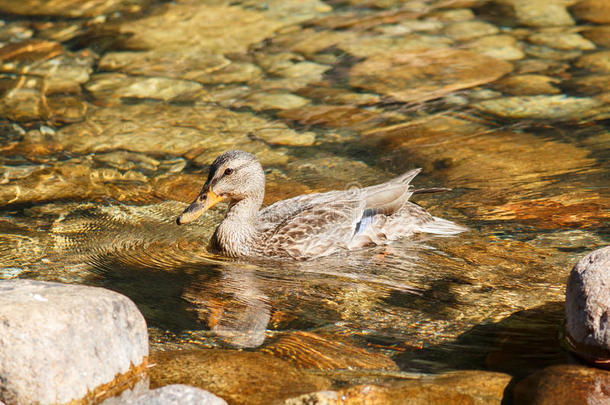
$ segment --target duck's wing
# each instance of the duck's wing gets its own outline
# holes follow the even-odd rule
[[[300,259],[324,256],[346,247],[353,236],[358,223],[361,219],[365,210],[365,201],[342,196],[340,191],[315,195],[309,198],[297,199],[291,199],[293,204],[279,204],[273,209],[269,209],[259,215],[259,221],[264,229],[262,247],[268,252]]]

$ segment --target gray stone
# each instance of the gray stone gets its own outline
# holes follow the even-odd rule
[[[124,405],[227,405],[227,402],[221,398],[207,391],[187,385],[177,384],[169,385],[153,390],[131,402],[131,401],[124,403]]]
[[[138,375],[136,367],[144,369],[147,365],[148,341],[146,322],[133,302],[120,294],[100,288],[27,280],[7,280],[0,282],[0,380],[2,384],[0,391],[0,399],[12,405],[64,403],[80,399],[91,393],[95,394],[96,388],[113,381],[117,375],[128,373]]]
[[[566,331],[570,341],[573,345],[573,349],[583,356],[594,359],[602,357],[610,360],[610,245],[590,253],[578,261],[572,270],[568,282],[566,292]]]

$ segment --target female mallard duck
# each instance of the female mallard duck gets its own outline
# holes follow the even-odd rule
[[[228,151],[219,156],[211,165],[206,183],[197,198],[177,219],[177,225],[185,224],[195,220],[205,211],[225,199],[230,201],[226,217],[216,229],[211,242],[213,248],[228,256],[234,257],[255,256],[307,259],[324,256],[343,250],[351,250],[370,245],[379,245],[416,232],[427,232],[442,235],[454,235],[466,229],[452,222],[432,216],[421,207],[408,201],[412,194],[443,191],[448,189],[433,189],[413,190],[409,183],[422,169],[415,169],[385,183],[356,190],[334,191],[304,195],[277,202],[261,210],[265,188],[265,176],[261,165],[252,154],[241,151]]]

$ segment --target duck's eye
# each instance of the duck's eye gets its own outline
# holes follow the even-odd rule
[[[230,175],[232,174],[234,170],[232,168],[228,168],[224,171],[224,175]]]

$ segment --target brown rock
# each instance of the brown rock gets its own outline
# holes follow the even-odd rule
[[[596,26],[588,28],[581,32],[581,35],[595,43],[597,46],[601,47],[610,48],[610,26],[606,26]]]
[[[305,395],[285,401],[284,405],[305,405],[309,404],[330,405],[355,405],[359,404],[376,405],[394,405],[411,404],[415,405],[468,404],[501,404],[503,399],[504,391],[511,379],[510,375],[480,371],[460,371],[427,377],[420,380],[395,383],[388,386],[366,385],[355,386],[336,391],[324,391]]]
[[[610,89],[610,74],[603,74],[599,75],[591,75],[576,77],[564,83],[564,86],[569,88],[576,93],[588,95],[594,95],[606,92]]]
[[[576,66],[590,71],[604,73],[610,73],[610,51],[603,51],[601,52],[593,53],[585,55],[578,59],[575,64]]]
[[[605,0],[582,0],[570,8],[570,10],[575,17],[591,22],[602,24],[610,23],[610,3]]]
[[[150,369],[151,386],[156,387],[171,384],[186,384],[205,389],[225,399],[231,404],[268,404],[305,393],[328,388],[331,383],[324,378],[312,375],[297,369],[288,362],[263,353],[222,350],[198,350],[192,351],[158,352],[152,355],[150,362],[157,365]]]
[[[495,88],[509,94],[516,95],[556,94],[560,94],[560,90],[552,84],[560,82],[559,80],[548,76],[531,74],[529,75],[514,75],[503,79],[494,84],[494,88]]]
[[[306,125],[318,125],[335,128],[360,128],[373,127],[378,121],[381,115],[372,111],[349,106],[316,105],[318,106],[307,106],[296,109],[285,110],[277,114],[281,118],[294,120]]]
[[[57,42],[34,39],[30,39],[25,41],[8,44],[0,48],[0,64],[11,63],[25,63],[43,60],[50,59],[61,54],[63,50],[61,45]]]
[[[468,88],[493,81],[510,72],[513,68],[510,63],[466,51],[450,49],[430,50],[383,54],[373,56],[353,67],[350,73],[350,81],[351,85],[391,96],[403,102],[420,102],[441,97],[457,90]]]
[[[547,368],[530,376],[516,385],[514,391],[515,403],[522,404],[551,405],[594,404],[605,404],[610,403],[610,371],[599,370],[592,368],[574,365],[555,365]]]
[[[16,3],[10,0],[2,0],[0,3],[0,11],[8,13],[31,16],[39,16],[46,15],[75,18],[84,17],[92,17],[124,9],[129,10],[129,8],[138,7],[138,3],[146,3],[146,0],[142,1],[133,1],[127,2],[120,0],[95,0],[83,2],[79,0],[53,0],[49,1],[43,0],[32,0]]]
[[[331,340],[310,332],[294,332],[264,347],[261,351],[289,361],[299,368],[311,368],[327,370],[342,369],[375,369],[398,370],[396,364],[389,358],[381,354],[375,354],[345,342]]]

